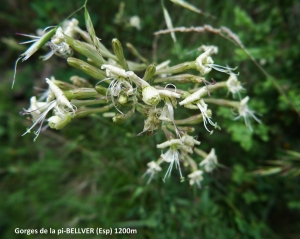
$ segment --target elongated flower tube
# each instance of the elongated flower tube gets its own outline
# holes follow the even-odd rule
[[[46,82],[49,86],[49,87],[55,96],[56,98],[57,104],[61,106],[63,108],[65,107],[69,109],[74,113],[75,113],[75,108],[69,101],[62,90],[57,86],[50,80],[47,78],[46,77]]]
[[[200,98],[204,95],[207,94],[207,89],[204,87],[202,87],[191,95],[185,98],[183,101],[179,102],[179,105],[183,105],[187,108],[194,108],[192,104],[192,103],[196,105],[198,105],[197,106],[201,112],[202,116],[203,114],[203,119],[204,125],[207,131],[211,133],[210,129],[209,131],[206,125],[208,121],[212,126],[217,127],[217,125],[211,121],[210,116],[206,113],[208,109],[207,108],[207,104],[205,104],[204,100]]]
[[[93,78],[101,80],[106,78],[105,73],[101,70],[96,67],[93,66],[81,60],[71,57],[70,56],[67,60],[67,61],[69,65],[79,69],[86,73],[87,74],[93,77]]]
[[[107,77],[111,77],[113,78],[120,77],[127,78],[129,77],[126,71],[125,70],[115,66],[107,64],[103,64],[101,67],[101,69],[105,69],[106,71]]]
[[[195,102],[193,101],[197,101],[201,99],[201,97],[207,94],[207,89],[204,87],[201,88],[197,91],[185,98],[183,101],[179,102],[179,105],[185,105]]]

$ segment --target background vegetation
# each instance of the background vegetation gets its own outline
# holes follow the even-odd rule
[[[36,142],[32,142],[32,135],[21,136],[31,122],[17,113],[23,108],[28,108],[30,96],[35,93],[34,87],[45,88],[44,78],[53,75],[58,79],[68,81],[73,74],[87,77],[78,71],[67,66],[65,60],[54,57],[44,63],[37,59],[42,52],[35,55],[26,62],[19,64],[15,88],[11,90],[14,61],[23,50],[9,39],[16,39],[18,43],[24,39],[14,33],[34,33],[36,29],[57,24],[82,5],[84,0],[69,1],[3,0],[0,12],[1,51],[0,124],[0,206],[0,238],[27,238],[27,235],[14,235],[14,228],[35,228],[90,227],[94,228],[127,227],[137,229],[138,233],[133,235],[115,235],[110,238],[203,238],[207,239],[248,238],[278,238],[297,239],[300,234],[299,171],[290,172],[296,166],[284,167],[282,173],[266,177],[256,176],[249,173],[265,165],[266,160],[279,160],[283,162],[291,158],[286,150],[300,151],[299,117],[272,84],[237,46],[213,34],[177,33],[178,44],[176,49],[169,35],[160,36],[158,40],[157,61],[171,59],[173,64],[195,58],[198,53],[194,50],[202,44],[216,44],[221,52],[213,59],[223,65],[238,66],[240,74],[239,79],[244,83],[252,102],[251,107],[261,114],[262,125],[252,124],[254,131],[249,131],[242,120],[233,122],[230,109],[212,109],[218,113],[214,117],[222,129],[210,136],[200,126],[196,133],[204,150],[215,148],[220,162],[228,167],[218,169],[205,179],[201,190],[189,186],[188,182],[180,183],[178,174],[174,171],[170,180],[165,183],[161,181],[163,172],[148,186],[142,176],[146,169],[146,163],[158,157],[159,153],[156,149],[157,140],[161,135],[138,137],[134,136],[142,130],[142,119],[136,119],[124,125],[113,125],[110,120],[97,116],[92,118],[76,120],[62,131],[47,130],[41,134]],[[274,76],[300,111],[299,78],[300,5],[298,1],[262,1],[258,0],[244,1],[190,1],[204,11],[213,15],[214,19],[188,11],[168,1],[164,2],[170,13],[174,26],[198,26],[209,24],[215,27],[226,26],[238,35],[247,48],[264,69]],[[125,28],[123,24],[116,24],[114,20],[119,8],[119,1],[105,0],[100,1],[90,0],[88,6],[97,34],[108,48],[112,38],[116,37],[123,43],[130,42],[152,61],[153,31],[166,28],[160,2],[153,0],[126,0],[124,16],[139,15],[143,29]],[[97,238],[92,236],[73,235],[60,238]],[[76,16],[84,27],[83,12],[79,12]],[[224,80],[224,76],[215,72],[214,80]],[[37,235],[33,238],[49,238],[44,235]],[[219,96],[224,97],[227,92],[221,92]]]

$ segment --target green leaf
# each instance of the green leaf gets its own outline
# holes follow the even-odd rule
[[[84,13],[86,26],[89,34],[93,43],[96,48],[98,53],[102,56],[100,52],[100,45],[99,40],[96,36],[94,28],[89,14],[87,8],[85,8],[85,12]]]

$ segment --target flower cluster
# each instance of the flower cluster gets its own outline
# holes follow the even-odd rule
[[[184,168],[189,168],[190,172],[188,176],[190,185],[196,184],[200,188],[205,174],[213,171],[218,165],[215,149],[211,149],[210,154],[198,149],[200,143],[192,134],[195,129],[193,125],[198,126],[203,122],[203,134],[214,132],[208,128],[220,128],[213,119],[212,112],[209,108],[210,104],[233,107],[238,113],[237,119],[243,116],[247,126],[251,128],[249,120],[249,115],[259,122],[261,122],[247,106],[249,96],[240,101],[231,101],[209,97],[211,92],[222,89],[226,89],[234,95],[240,95],[244,90],[234,71],[235,69],[214,64],[212,55],[218,53],[218,48],[214,46],[200,46],[201,53],[194,61],[186,62],[171,67],[169,60],[156,65],[148,62],[131,44],[127,46],[140,63],[125,60],[122,43],[117,39],[112,40],[112,52],[102,44],[96,36],[89,15],[85,13],[86,19],[87,32],[79,28],[77,19],[68,20],[58,27],[53,28],[41,36],[30,36],[33,44],[19,57],[22,61],[26,60],[44,45],[50,47],[50,51],[42,60],[46,60],[55,55],[65,58],[68,64],[85,73],[87,77],[97,79],[98,83],[93,85],[88,80],[75,76],[71,77],[71,83],[57,80],[53,77],[45,79],[49,89],[44,92],[40,98],[33,96],[30,100],[30,107],[21,113],[31,115],[33,124],[24,134],[31,132],[37,126],[35,140],[46,127],[58,130],[62,129],[77,118],[89,116],[96,113],[113,113],[113,122],[120,125],[137,114],[142,115],[143,128],[138,135],[149,134],[159,130],[165,134],[166,141],[156,146],[162,151],[158,160],[149,162],[148,167],[144,176],[149,176],[148,183],[161,171],[164,163],[169,165],[163,180],[169,178],[174,168],[178,170],[180,178],[184,180]],[[212,69],[229,74],[229,79],[215,81],[207,85],[206,77]],[[178,119],[179,112],[184,111],[187,107],[189,113],[196,112],[184,119]],[[137,17],[130,19],[131,24],[140,29]],[[191,83],[197,86],[189,90],[181,86],[187,83]],[[185,72],[190,69],[195,69],[199,73],[194,75]],[[71,56],[74,54],[86,59],[85,61]],[[200,163],[196,163],[198,157],[204,158]]]

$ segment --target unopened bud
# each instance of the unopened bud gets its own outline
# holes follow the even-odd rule
[[[104,96],[108,95],[107,94],[107,88],[104,87],[100,85],[96,85],[95,88],[98,93]]]
[[[101,56],[93,45],[76,40],[66,35],[65,34],[65,39],[66,41],[74,50],[92,60],[99,68],[103,63],[104,65],[105,61],[102,56]]]
[[[64,94],[69,100],[74,99],[84,99],[95,98],[99,96],[99,93],[93,88],[79,88],[75,89],[62,92],[64,93]]]
[[[180,74],[178,75],[167,76],[165,77],[159,78],[155,78],[154,83],[169,83],[167,82],[173,83],[177,83],[182,84],[191,82],[194,83],[201,83],[205,81],[205,78],[203,77],[197,76],[190,74]]]
[[[115,37],[112,41],[112,45],[113,49],[114,52],[117,57],[120,64],[123,68],[123,69],[128,70],[128,66],[123,53],[123,50],[121,42],[116,38]]]
[[[101,80],[106,78],[106,77],[105,73],[101,70],[81,60],[71,57],[70,56],[67,60],[67,61],[69,65],[79,69],[83,71],[87,74],[97,79]]]
[[[70,80],[73,84],[74,86],[79,87],[84,87],[91,88],[93,87],[92,84],[91,84],[85,79],[78,76],[72,76],[70,79]]]
[[[77,87],[73,85],[66,82],[60,81],[61,80],[56,80],[52,78],[51,77],[51,81],[56,85],[62,90],[65,91],[65,90],[69,90],[76,89]]]
[[[146,70],[143,78],[145,81],[149,81],[154,75],[156,71],[156,68],[154,64],[150,64],[147,68]]]

